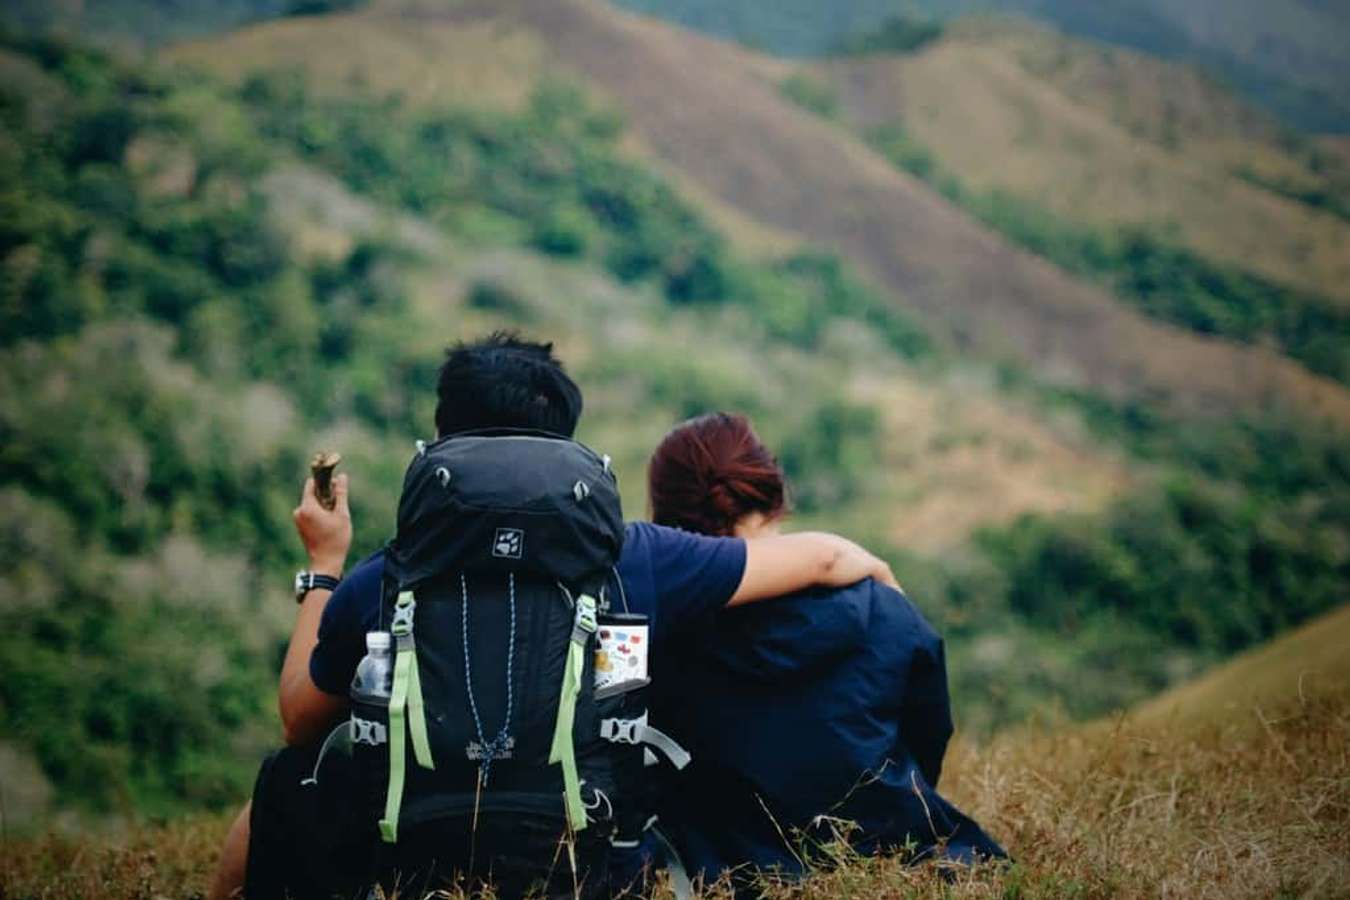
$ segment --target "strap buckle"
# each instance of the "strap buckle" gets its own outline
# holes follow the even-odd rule
[[[665,733],[649,724],[646,712],[639,718],[626,720],[613,718],[602,720],[600,724],[600,737],[614,743],[641,745],[659,750],[677,770],[683,770],[692,760],[691,754],[675,740]]]
[[[410,636],[412,632],[416,604],[411,591],[402,591],[398,596],[392,618],[390,629],[392,635],[399,637]]]
[[[600,730],[601,738],[616,743],[622,743],[635,745],[642,743],[641,736],[641,730],[646,726],[646,713],[638,719],[623,720],[614,718],[602,720]]]
[[[589,635],[598,631],[597,602],[591,595],[583,594],[578,597],[572,639],[579,643],[584,643]]]
[[[388,739],[386,726],[382,723],[363,719],[354,716],[350,719],[353,743],[375,746],[386,743]]]

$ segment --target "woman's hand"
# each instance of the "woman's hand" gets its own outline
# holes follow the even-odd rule
[[[339,578],[343,570],[352,539],[352,526],[348,503],[348,476],[343,473],[335,476],[332,483],[334,506],[333,510],[325,509],[316,496],[314,478],[308,478],[305,483],[300,503],[293,512],[293,520],[310,560],[310,571]]]

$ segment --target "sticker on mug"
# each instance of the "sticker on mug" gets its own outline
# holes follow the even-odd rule
[[[597,688],[605,688],[629,681],[642,680],[648,678],[648,625],[620,625],[616,626],[602,626],[598,633],[598,644],[595,656],[595,683]]]

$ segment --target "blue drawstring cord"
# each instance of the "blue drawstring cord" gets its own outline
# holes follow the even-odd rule
[[[473,690],[468,634],[469,630],[467,585],[465,575],[461,571],[460,578],[462,606],[462,634],[466,685],[470,707],[482,753],[480,764],[483,786],[488,784],[492,762],[500,754],[505,754],[511,743],[509,729],[513,711],[513,662],[516,639],[516,603],[514,573],[509,573],[509,598],[510,624],[506,671],[507,685],[506,713],[501,729],[491,742],[487,740]]]

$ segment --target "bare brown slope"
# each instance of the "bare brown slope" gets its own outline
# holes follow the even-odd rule
[[[901,121],[906,132],[938,157],[941,167],[974,191],[999,189],[1091,227],[1128,224],[1167,233],[1202,256],[1350,305],[1350,222],[1252,182],[1252,172],[1266,183],[1290,185],[1310,194],[1334,190],[1322,171],[1314,171],[1305,151],[1292,151],[1286,138],[1230,94],[1191,70],[1024,26],[978,21],[960,25],[919,53],[833,60],[817,67],[818,75],[838,88],[846,120],[860,130]]]
[[[782,100],[773,84],[757,76],[743,51],[586,0],[517,0],[508,13],[534,29],[558,58],[598,84],[622,105],[645,143],[713,194],[769,224],[835,247],[868,269],[932,321],[945,327],[961,346],[1020,359],[1053,378],[1112,394],[1165,400],[1184,411],[1285,409],[1350,423],[1350,397],[1341,388],[1267,352],[1189,335],[1144,319],[1104,294],[1009,246],[857,142]],[[483,14],[501,15],[506,4],[495,4]]]

